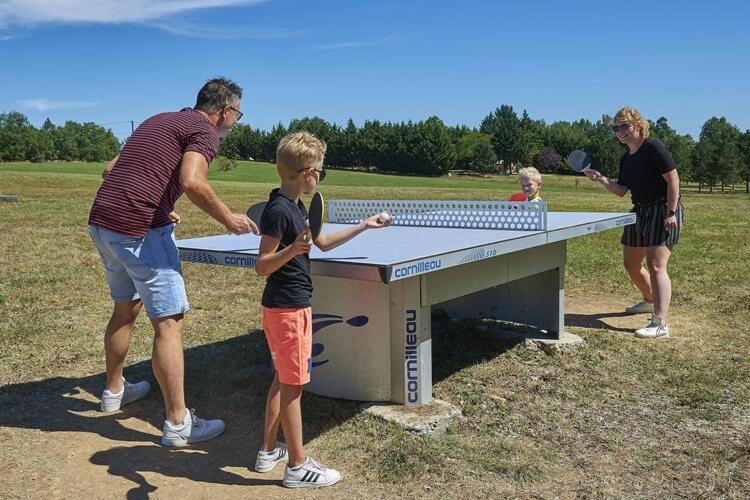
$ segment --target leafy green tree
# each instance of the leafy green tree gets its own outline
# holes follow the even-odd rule
[[[746,189],[746,193],[750,193],[750,130],[747,130],[741,134],[739,143],[741,160],[740,177],[745,183]]]
[[[695,178],[700,183],[708,185],[711,192],[716,184],[721,184],[722,193],[726,184],[739,180],[741,169],[740,144],[740,133],[738,129],[724,118],[712,117],[703,124],[699,140],[694,151],[694,160]]]
[[[493,170],[497,159],[492,146],[492,138],[490,135],[477,131],[467,133],[460,138],[457,149],[455,164],[456,168],[470,170],[485,173]]]
[[[279,142],[283,136],[287,134],[287,131],[283,124],[279,123],[272,128],[271,132],[264,137],[261,158],[268,161],[275,162],[276,156],[276,150]]]
[[[593,125],[589,131],[587,122],[582,121],[578,123],[585,135],[584,145],[583,149],[592,157],[592,166],[610,178],[615,178],[619,170],[619,160],[624,150],[624,146],[618,142],[611,130],[612,124],[614,123],[613,118],[607,115],[603,115],[602,118]]]
[[[506,164],[517,163],[523,159],[524,155],[523,134],[521,122],[511,106],[507,105],[502,105],[483,119],[479,130],[484,133],[492,136],[494,150],[498,159],[502,160]]]
[[[675,161],[681,180],[692,180],[693,176],[692,168],[693,164],[692,160],[693,150],[695,146],[695,142],[690,135],[681,135],[669,126],[665,117],[661,117],[656,122],[651,123],[651,136],[656,138],[663,142]]]
[[[5,114],[0,114],[0,161],[23,161],[27,159],[27,147],[28,138],[33,128],[25,115],[12,111]]]

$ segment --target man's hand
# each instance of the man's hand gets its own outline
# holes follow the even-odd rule
[[[245,234],[251,232],[258,235],[258,229],[254,222],[244,214],[233,213],[229,215],[228,219],[225,223],[225,226],[229,232],[236,235]]]
[[[181,222],[181,218],[177,212],[173,211],[171,212],[170,212],[168,216],[171,221],[175,224],[179,224]]]

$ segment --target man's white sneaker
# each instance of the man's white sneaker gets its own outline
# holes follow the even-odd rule
[[[190,409],[187,413],[180,425],[173,425],[168,421],[164,421],[163,430],[162,445],[172,447],[183,446],[208,440],[218,436],[225,430],[225,424],[221,419],[207,420],[197,417],[194,409]]]
[[[668,324],[664,323],[661,317],[652,315],[652,318],[648,326],[635,331],[635,336],[641,338],[665,338],[669,337],[669,329]]]
[[[653,313],[654,309],[653,303],[644,300],[640,302],[633,304],[625,308],[625,312],[630,314]]]
[[[115,394],[106,389],[102,392],[101,401],[101,411],[106,412],[112,412],[117,410],[124,406],[141,398],[147,394],[150,390],[150,385],[147,381],[143,381],[131,384],[123,378],[123,388],[119,393]]]
[[[341,479],[341,475],[338,471],[328,468],[309,457],[300,465],[293,468],[288,465],[285,468],[283,486],[290,488],[320,488],[330,486],[337,483]]]
[[[267,452],[260,450],[257,455],[255,466],[255,471],[262,473],[270,472],[279,463],[288,459],[288,455],[286,446],[283,442],[279,442],[277,446],[274,450]]]

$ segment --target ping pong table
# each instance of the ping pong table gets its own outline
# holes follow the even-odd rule
[[[396,226],[366,231],[344,245],[324,253],[314,247],[310,254],[313,283],[313,356],[310,362],[313,380],[304,389],[320,395],[362,401],[391,401],[402,404],[426,404],[432,400],[431,315],[433,308],[443,309],[451,318],[484,318],[521,323],[545,330],[550,336],[560,338],[564,330],[564,286],[568,239],[596,233],[634,223],[636,215],[628,213],[547,212],[544,205],[544,229],[525,228],[513,230],[407,226]],[[181,261],[251,268],[255,267],[260,237],[253,235],[222,235],[178,240]],[[327,222],[322,231],[329,233],[344,229],[348,224]]]

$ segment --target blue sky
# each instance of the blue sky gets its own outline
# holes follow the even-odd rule
[[[613,114],[621,105],[635,106],[652,120],[664,115],[679,132],[697,136],[704,121],[712,116],[723,116],[743,130],[750,128],[750,1],[581,2],[571,1],[465,1],[163,0],[0,0],[0,112],[19,110],[38,126],[48,117],[59,125],[66,120],[93,121],[110,127],[120,138],[127,136],[131,125],[115,122],[140,121],[155,113],[193,105],[196,92],[208,77],[226,74],[244,87],[243,122],[265,129],[295,117],[317,116],[343,125],[347,119],[420,120],[436,114],[448,124],[478,126],[484,116],[503,103],[550,122]]]

